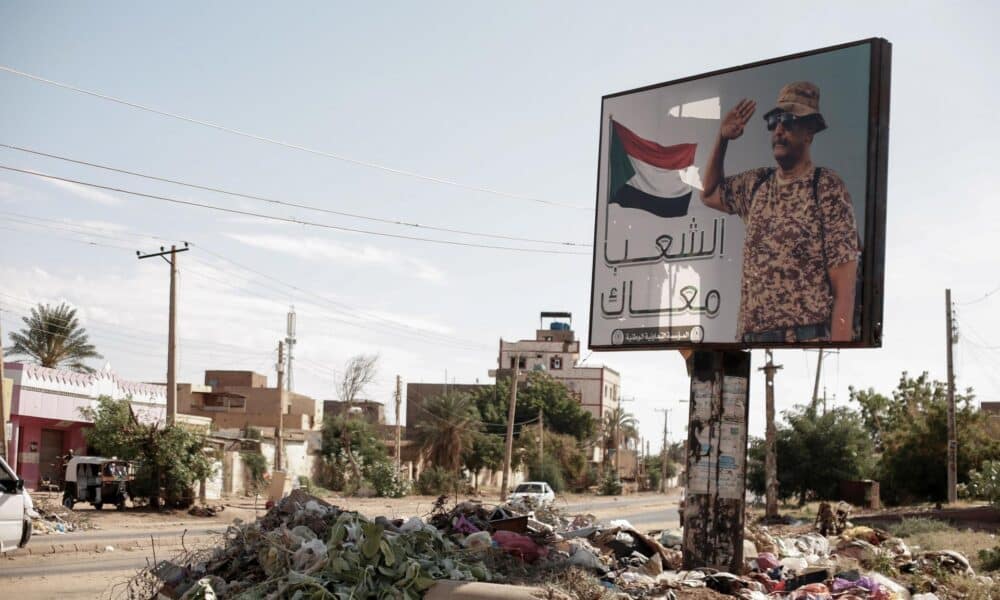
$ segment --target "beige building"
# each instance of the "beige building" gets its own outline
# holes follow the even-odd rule
[[[249,427],[272,429],[278,426],[280,405],[283,428],[287,430],[316,430],[322,425],[322,404],[308,396],[267,386],[267,376],[249,371],[206,371],[204,385],[192,384],[179,384],[177,397],[178,413],[207,417],[213,420],[215,429],[239,429]]]
[[[541,312],[539,327],[535,333],[535,339],[512,342],[500,340],[498,363],[498,369],[489,371],[491,376],[508,376],[517,359],[520,371],[541,370],[563,382],[584,408],[600,422],[609,411],[619,406],[620,394],[620,374],[607,366],[585,366],[580,364],[580,345],[572,328],[572,314],[565,312]]]

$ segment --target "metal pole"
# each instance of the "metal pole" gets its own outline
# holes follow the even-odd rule
[[[948,436],[947,459],[947,497],[948,503],[955,503],[957,499],[957,449],[955,403],[954,388],[953,355],[953,345],[955,341],[955,336],[953,328],[953,309],[950,289],[945,289],[946,301],[947,351],[947,390],[948,412],[947,432]]]
[[[506,437],[505,451],[502,476],[501,493],[500,497],[501,501],[506,501],[508,493],[508,488],[510,480],[510,473],[512,453],[513,435],[513,429],[515,416],[517,389],[517,384],[519,377],[519,354],[514,354],[514,362],[512,374]]]
[[[278,424],[276,430],[275,440],[274,467],[275,471],[282,471],[283,455],[283,420],[285,393],[284,385],[285,369],[284,342],[280,341],[278,343],[277,378],[277,383],[276,387],[278,394]]]

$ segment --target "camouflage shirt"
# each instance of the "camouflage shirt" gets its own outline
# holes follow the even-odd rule
[[[826,270],[859,258],[859,239],[851,200],[845,185],[838,175],[829,169],[821,168],[816,187],[819,203],[813,196],[814,169],[791,181],[779,182],[773,169],[758,168],[725,178],[721,186],[721,200],[727,212],[738,215],[744,222],[746,229],[743,252],[740,308],[737,339],[741,340],[744,333],[755,333],[792,327],[829,323],[834,302]],[[825,224],[825,265],[822,244],[821,224]]]

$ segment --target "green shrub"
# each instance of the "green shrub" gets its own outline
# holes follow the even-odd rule
[[[608,471],[605,475],[600,484],[598,492],[601,495],[619,495],[622,491],[622,485],[620,480],[612,471]]]
[[[367,477],[373,488],[376,496],[383,497],[399,498],[407,495],[410,490],[409,482],[400,477],[397,472],[393,463],[386,461],[382,461],[371,466]]]
[[[994,548],[990,549],[983,549],[978,552],[978,556],[982,565],[982,571],[1000,571],[1000,544]]]
[[[542,481],[547,482],[554,492],[559,493],[565,491],[566,487],[563,477],[561,468],[557,460],[550,456],[546,455],[540,463],[536,460],[529,466],[528,473],[528,479],[532,481]]]
[[[249,476],[248,480],[249,487],[248,491],[253,495],[257,495],[262,493],[266,486],[265,474],[267,473],[267,463],[265,457],[261,454],[259,450],[254,451],[245,451],[241,452],[241,458]]]
[[[903,519],[898,523],[888,526],[888,531],[897,537],[904,538],[919,534],[945,531],[953,529],[951,525],[946,522],[934,519],[918,517],[918,518]]]
[[[969,474],[969,483],[968,485],[969,495],[974,498],[987,501],[995,505],[1000,506],[1000,460],[987,460],[982,462],[979,470],[972,470]]]
[[[454,473],[435,465],[423,470],[418,479],[416,486],[419,493],[423,495],[431,495],[454,494],[458,482],[458,478]]]

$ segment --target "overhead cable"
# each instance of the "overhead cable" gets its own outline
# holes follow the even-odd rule
[[[502,246],[445,240],[366,230],[304,220],[291,217],[283,217],[203,203],[166,196],[144,193],[111,186],[107,186],[70,178],[57,176],[31,170],[0,165],[0,169],[73,184],[172,203],[269,220],[325,229],[430,243],[528,253],[575,255],[590,255],[590,252],[582,252]]]
[[[78,87],[15,69],[1,64],[0,70],[16,75],[79,93],[88,95],[148,112],[229,133],[258,141],[301,151],[315,155],[398,175],[503,197],[580,210],[592,210],[591,208],[558,202],[467,184],[444,178],[432,176],[395,168],[368,161],[345,156],[275,139],[211,122],[155,108],[108,95],[103,93]]]
[[[566,241],[549,240],[479,232],[409,222],[335,210],[317,206],[235,191],[148,174],[53,154],[14,145],[0,143],[0,147],[71,163],[166,183],[263,202],[374,222],[456,234],[514,241],[582,247],[589,248],[591,244]]]

